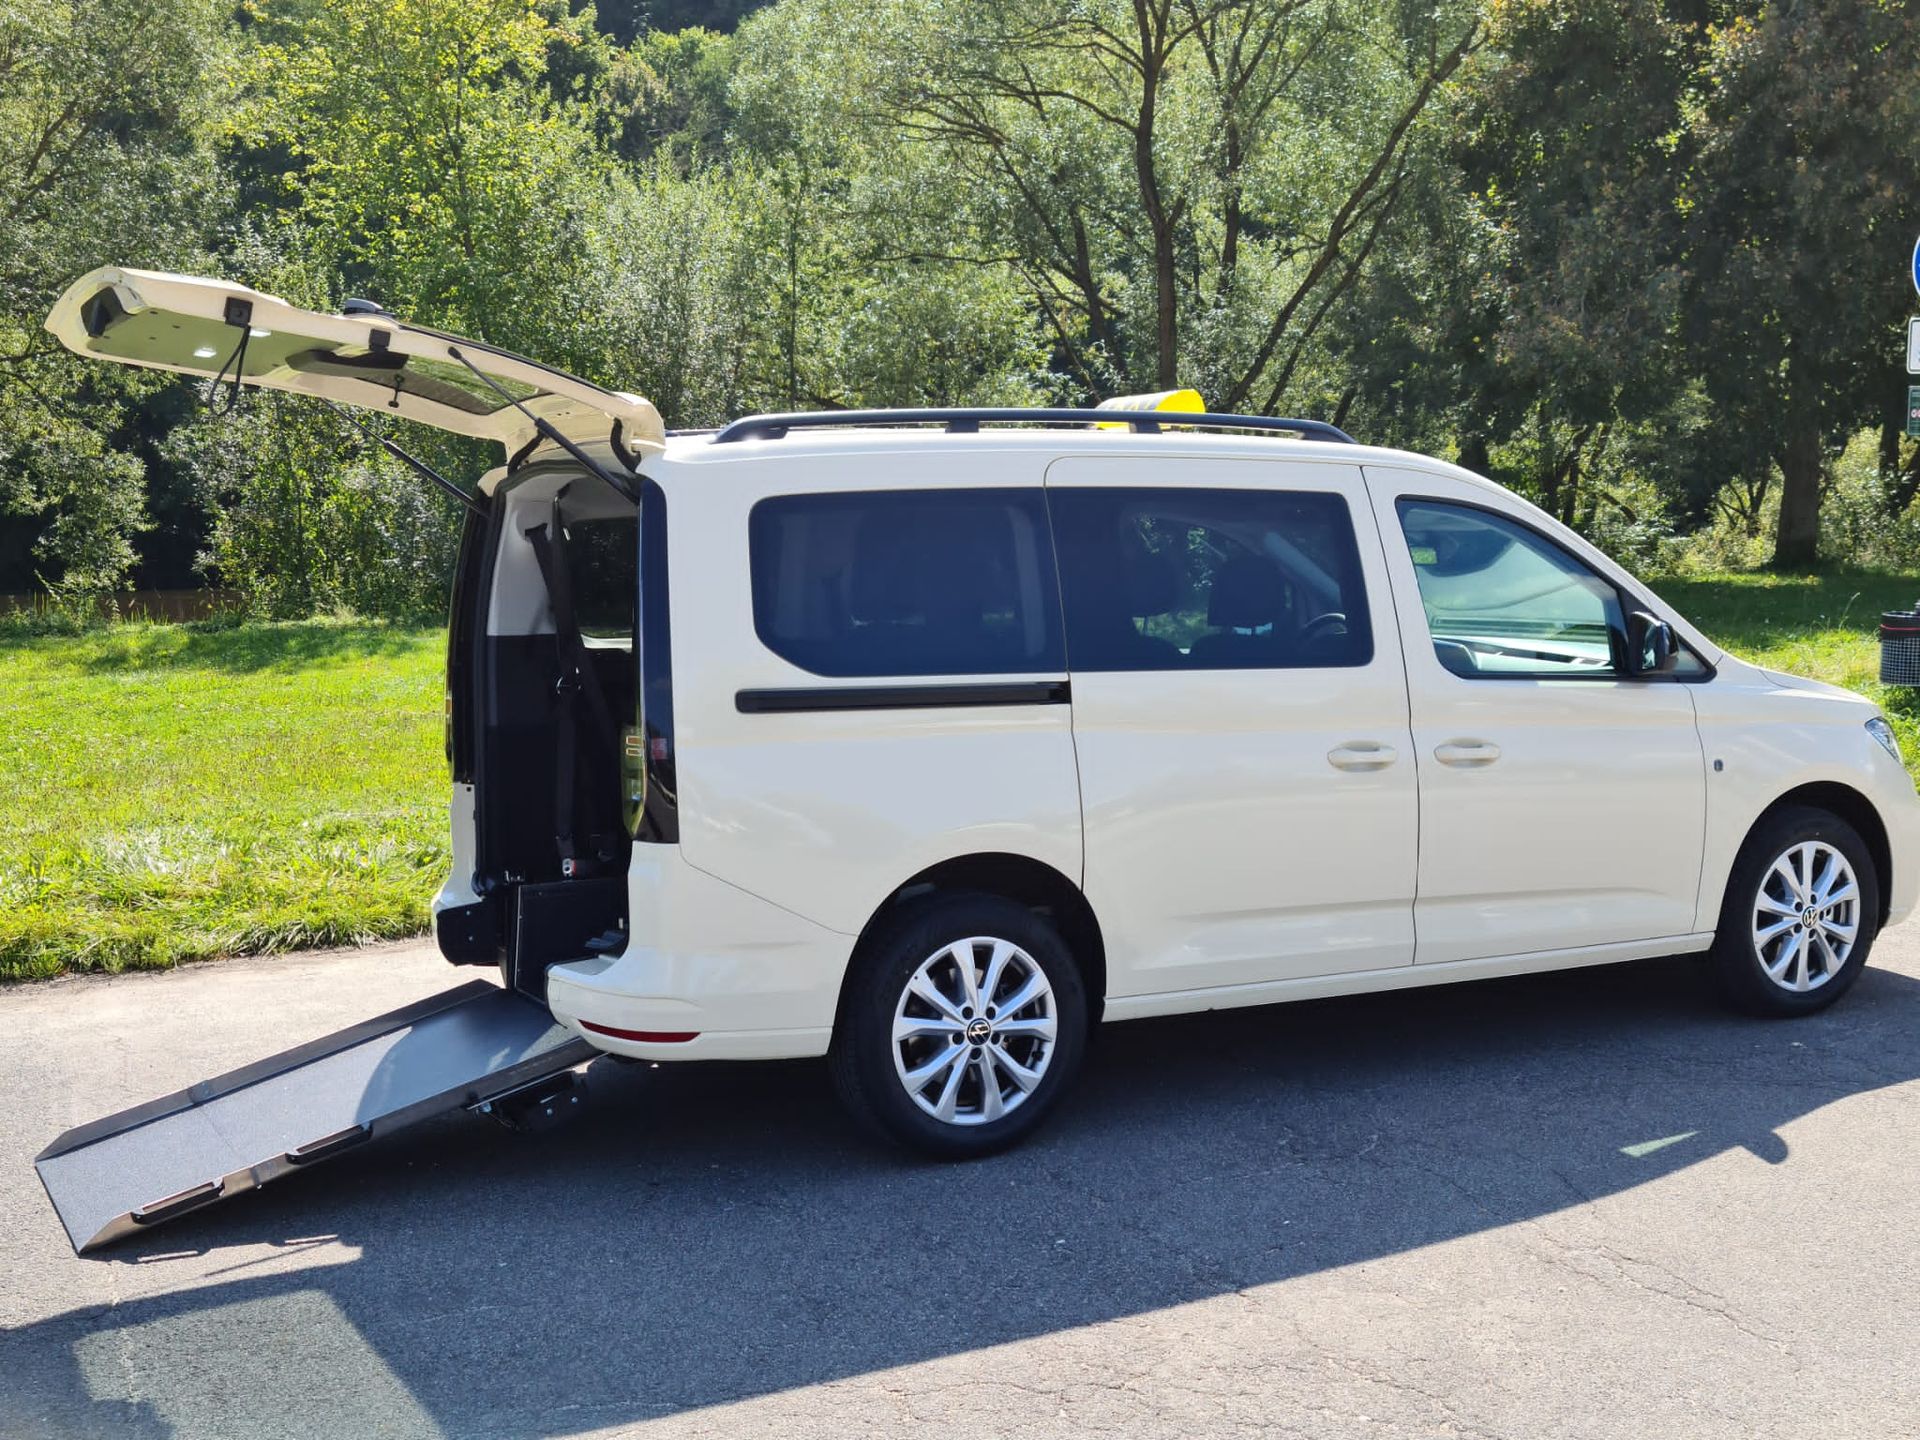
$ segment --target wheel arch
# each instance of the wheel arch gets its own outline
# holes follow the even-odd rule
[[[1819,781],[1801,785],[1779,796],[1754,819],[1747,832],[1747,839],[1765,822],[1784,808],[1802,806],[1824,810],[1847,822],[1860,836],[1867,847],[1875,868],[1878,893],[1878,913],[1875,917],[1876,929],[1884,925],[1890,912],[1892,881],[1892,854],[1888,831],[1876,807],[1864,794],[1848,785],[1833,781]]]
[[[984,852],[953,857],[924,868],[895,888],[875,909],[861,929],[852,954],[861,955],[881,925],[918,900],[940,893],[971,892],[1002,897],[1051,916],[1081,969],[1091,1023],[1098,1024],[1104,1011],[1107,979],[1105,941],[1097,919],[1081,887],[1052,865],[1025,855],[1007,852]],[[846,1000],[843,981],[842,1009]]]

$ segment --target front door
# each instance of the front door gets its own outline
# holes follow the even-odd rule
[[[1406,661],[1420,797],[1417,959],[1422,963],[1508,956],[1679,936],[1693,930],[1704,825],[1704,765],[1687,677],[1706,672],[1685,652],[1669,674],[1631,679],[1623,672],[1624,621],[1633,599],[1556,539],[1513,514],[1487,508],[1487,491],[1455,479],[1370,465],[1367,476],[1388,553]]]
[[[1110,996],[1155,995],[1403,965],[1411,963],[1417,793],[1401,660],[1378,533],[1356,465],[1168,456],[1060,459],[1046,478],[1064,600],[1073,725],[1084,815],[1085,889],[1106,937]]]

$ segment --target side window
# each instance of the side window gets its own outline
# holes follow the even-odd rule
[[[1044,497],[1038,489],[865,492],[799,495],[766,499],[755,506],[748,521],[755,630],[768,648],[800,667],[825,676],[1011,674],[1061,671],[1064,658]]]
[[[1480,509],[1408,498],[1397,505],[1436,656],[1447,669],[1464,677],[1609,677],[1619,674],[1614,637],[1624,632],[1624,618],[1617,588],[1566,552],[1524,526]]]
[[[1060,487],[1049,491],[1064,590],[1069,665],[1079,671],[1300,668],[1365,665],[1372,657],[1371,629],[1351,517],[1345,499],[1329,493],[1255,490]]]

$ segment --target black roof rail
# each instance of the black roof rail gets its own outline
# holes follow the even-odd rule
[[[794,430],[939,425],[952,433],[975,433],[985,424],[1021,424],[1057,428],[1127,425],[1136,433],[1160,433],[1163,427],[1291,433],[1311,440],[1358,444],[1348,433],[1326,422],[1282,417],[1161,411],[1101,410],[1078,408],[991,407],[853,410],[752,415],[734,421],[719,430],[711,443],[720,444],[752,439],[777,439]]]

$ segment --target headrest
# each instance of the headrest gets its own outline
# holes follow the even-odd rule
[[[1129,618],[1144,618],[1168,613],[1177,606],[1181,588],[1181,579],[1176,561],[1169,551],[1149,551],[1143,546],[1123,557],[1120,589],[1126,600]]]
[[[1250,630],[1278,622],[1286,607],[1286,584],[1278,568],[1270,559],[1242,550],[1232,555],[1214,575],[1208,610],[1208,622],[1211,627]]]

